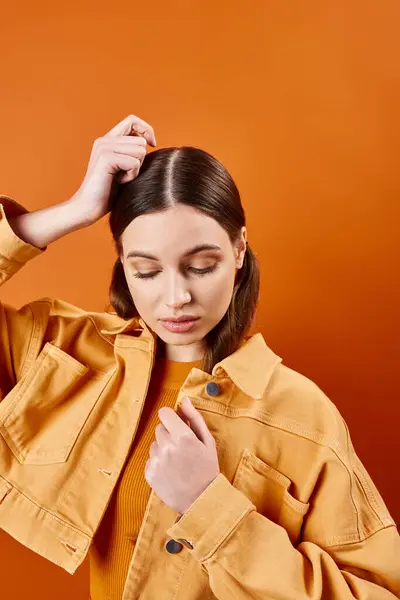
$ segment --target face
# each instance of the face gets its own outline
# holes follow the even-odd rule
[[[121,259],[129,289],[136,307],[142,319],[166,343],[166,358],[184,362],[201,359],[205,350],[204,339],[207,333],[215,327],[225,314],[231,301],[235,280],[236,270],[242,267],[246,245],[246,229],[242,228],[241,237],[237,245],[232,244],[226,231],[212,218],[186,205],[178,204],[163,212],[148,214],[134,219],[122,234],[122,254]],[[177,324],[164,319],[192,316],[193,321]]]

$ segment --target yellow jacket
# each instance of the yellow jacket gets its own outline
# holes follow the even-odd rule
[[[210,375],[194,367],[181,388],[177,403],[187,394],[201,413],[216,441],[221,473],[177,522],[177,514],[151,492],[126,581],[122,600],[204,600],[331,599],[387,600],[400,596],[400,540],[397,529],[377,489],[354,451],[346,424],[336,408],[314,383],[283,365],[258,332],[215,367]],[[156,337],[140,318],[124,321],[114,314],[87,312],[61,300],[46,298],[29,303],[19,310],[0,304],[0,527],[24,545],[72,574],[82,563],[107,506],[138,426],[155,357]],[[14,233],[0,204],[0,283],[12,277],[25,263],[43,251],[21,241]]]

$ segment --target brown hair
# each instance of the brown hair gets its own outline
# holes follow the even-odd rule
[[[208,153],[198,148],[186,147],[160,149],[146,155],[137,178],[131,182],[121,185],[111,205],[110,225],[118,256],[122,255],[120,238],[126,227],[136,218],[141,215],[165,210],[177,203],[188,205],[215,219],[227,232],[232,244],[238,241],[241,229],[245,224],[245,217],[237,187],[225,167],[216,159]],[[204,371],[211,373],[213,366],[227,356],[233,353],[242,343],[253,321],[259,294],[259,271],[257,258],[247,244],[243,265],[237,273],[231,301],[227,311],[222,319],[206,336],[206,352],[204,358]],[[128,319],[138,315],[127,284],[122,264],[119,258],[114,265],[110,290],[110,301],[118,315],[124,319]]]

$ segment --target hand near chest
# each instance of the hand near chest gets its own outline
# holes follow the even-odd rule
[[[186,512],[191,505],[220,473],[218,458],[215,441],[202,416],[186,397],[179,409],[179,414],[169,407],[162,407],[158,412],[161,422],[156,428],[155,432],[156,440],[150,447],[150,456],[145,466],[145,479],[161,500],[177,512],[182,514]],[[190,427],[186,424],[185,420],[189,421]]]

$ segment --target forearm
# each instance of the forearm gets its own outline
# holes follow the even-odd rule
[[[43,248],[60,238],[79,229],[89,226],[93,221],[89,214],[85,214],[84,209],[79,204],[79,199],[74,195],[72,198],[62,203],[46,208],[12,217],[8,219],[9,224],[17,236],[22,240],[38,248]]]

